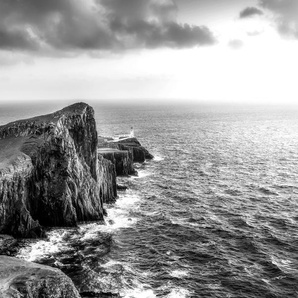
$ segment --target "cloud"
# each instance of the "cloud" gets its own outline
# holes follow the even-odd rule
[[[100,50],[115,51],[138,48],[157,48],[161,47],[180,48],[208,45],[216,43],[212,33],[206,26],[192,26],[188,24],[181,24],[177,22],[177,9],[174,0],[53,0],[0,0],[0,50],[29,50],[43,53],[50,52],[67,52],[93,50]]]
[[[9,49],[13,48],[16,49],[28,49],[32,50],[35,48],[35,44],[31,42],[31,38],[29,32],[25,30],[4,28],[4,29],[0,28],[0,48]]]
[[[263,15],[263,11],[255,7],[249,7],[245,8],[245,9],[241,11],[239,16],[241,19],[246,18],[252,17],[258,15]]]
[[[235,39],[230,41],[229,41],[228,45],[233,49],[238,49],[242,48],[244,44],[243,43],[241,40]]]
[[[282,35],[286,35],[298,38],[298,0],[259,0],[260,4],[263,8],[267,9],[272,12],[276,16],[275,20],[278,30]]]
[[[247,35],[251,37],[256,36],[263,34],[263,31],[260,31],[256,30],[254,31],[249,31],[248,30]]]

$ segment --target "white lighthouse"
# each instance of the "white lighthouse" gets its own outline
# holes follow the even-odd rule
[[[130,132],[130,137],[133,138],[134,136],[134,130],[132,126]]]

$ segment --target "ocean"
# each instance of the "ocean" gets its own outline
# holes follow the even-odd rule
[[[254,106],[197,105],[191,106],[140,106],[94,105],[98,132],[102,136],[129,132],[131,125],[140,142],[156,157],[152,160],[136,165],[139,177],[120,177],[118,182],[129,187],[127,191],[118,191],[119,197],[115,204],[107,206],[108,215],[105,226],[95,223],[83,224],[74,229],[53,229],[48,232],[48,239],[21,241],[17,257],[57,267],[70,276],[75,282],[84,284],[87,290],[91,285],[107,292],[119,291],[124,298],[143,298],[226,297],[245,298],[260,297],[273,298],[298,297],[298,108]],[[26,116],[15,109],[8,112],[2,109],[0,113],[1,124]]]

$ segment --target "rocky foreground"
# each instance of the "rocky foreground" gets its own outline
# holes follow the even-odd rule
[[[104,222],[104,203],[111,203],[115,201],[117,196],[116,175],[129,175],[136,174],[133,165],[134,161],[142,162],[147,158],[152,158],[149,152],[134,138],[125,142],[120,141],[106,148],[99,146],[93,109],[85,103],[78,103],[51,114],[13,122],[0,127],[0,235],[0,254],[6,254],[9,248],[14,242],[14,238],[3,234],[19,237],[45,237],[45,227],[68,227],[77,226],[78,222],[93,221]],[[58,270],[50,267],[35,264],[4,256],[0,256],[0,297],[80,297],[71,280]]]
[[[12,257],[0,256],[0,297],[7,298],[36,297],[53,297],[76,298],[81,297],[79,293],[70,279],[58,269],[53,268],[51,267],[24,261]]]

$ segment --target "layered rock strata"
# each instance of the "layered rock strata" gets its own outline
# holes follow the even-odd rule
[[[70,278],[69,278],[58,269],[52,268],[51,267],[33,263],[10,257],[4,256],[0,256],[0,297],[7,298],[36,297],[67,298],[79,298],[81,297]]]
[[[115,167],[115,169],[117,176],[123,176],[134,175],[137,173],[136,172],[133,165],[133,155],[131,150],[122,150],[110,148],[99,148],[98,151],[99,155],[103,156],[106,159],[110,161]]]
[[[133,162],[143,162],[147,159],[149,159],[149,160],[154,158],[154,156],[150,154],[148,150],[141,145],[139,141],[135,138],[130,138],[126,139],[120,140],[117,142],[119,150],[131,150],[133,155]]]
[[[116,194],[115,172],[112,164],[98,157],[97,149],[98,141],[93,109],[85,103],[77,103],[55,113],[24,120],[16,121],[0,127],[0,233],[8,234],[20,237],[34,237],[43,236],[42,226],[74,226],[80,221],[103,220],[103,201],[114,201]]]
[[[100,195],[103,199],[104,204],[105,203],[114,203],[117,197],[117,188],[116,173],[115,166],[113,162],[105,158],[102,155],[98,154],[99,174]]]
[[[101,155],[105,158],[111,161],[114,165],[116,170],[116,174],[119,176],[136,175],[137,171],[134,168],[133,163],[137,162],[138,163],[143,163],[147,159],[152,159],[155,157],[145,148],[144,148],[136,138],[127,138],[122,140],[114,141],[112,139],[108,142],[102,138],[100,142],[98,151],[99,155]]]

